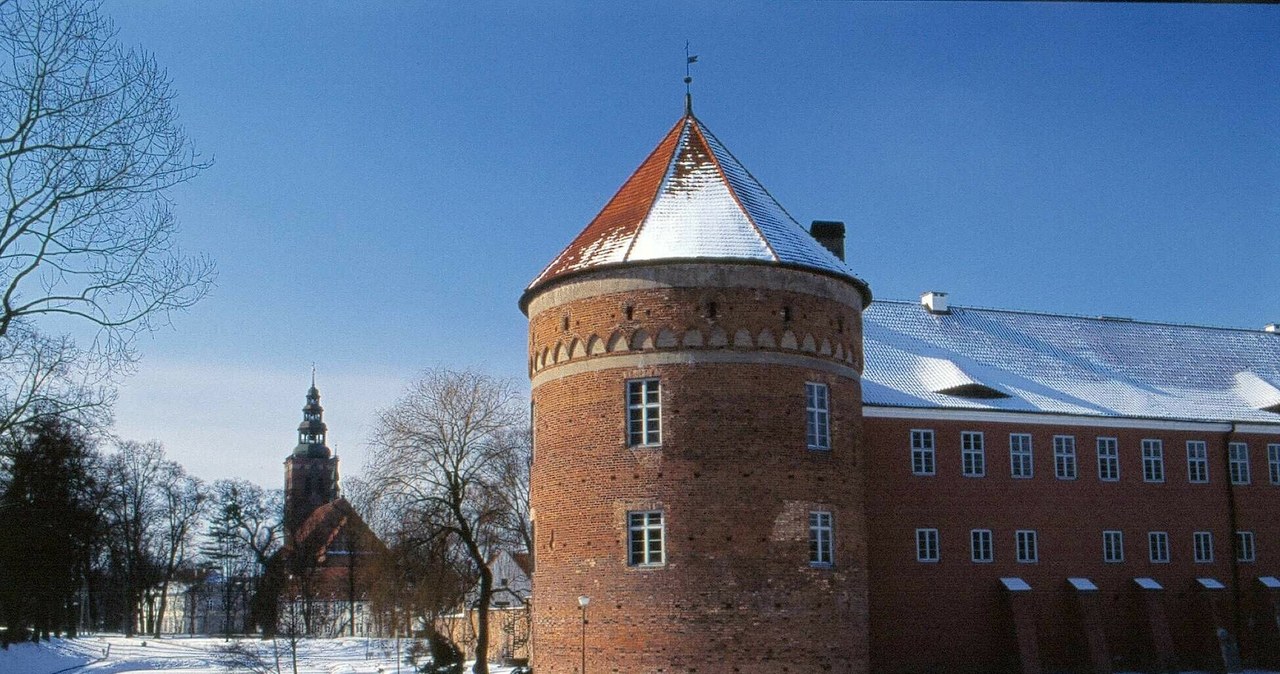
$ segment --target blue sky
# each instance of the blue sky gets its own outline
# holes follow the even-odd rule
[[[685,40],[695,53],[695,112],[798,220],[841,219],[849,225],[848,260],[879,297],[904,299],[929,289],[950,291],[956,304],[1255,328],[1280,318],[1280,7],[1049,4],[849,3],[778,4],[714,3],[164,3],[133,0],[107,4],[125,42],[147,48],[170,73],[186,131],[214,167],[173,193],[187,249],[209,253],[220,267],[219,286],[207,300],[140,345],[145,360],[121,391],[117,430],[127,438],[158,438],[193,472],[208,479],[238,475],[272,486],[281,482],[313,360],[345,474],[358,474],[375,408],[391,403],[414,372],[431,365],[472,366],[523,381],[527,324],[515,304],[523,287],[584,227],[681,114]]]

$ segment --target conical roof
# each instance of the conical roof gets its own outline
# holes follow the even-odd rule
[[[529,285],[525,294],[557,278],[602,267],[643,262],[712,259],[753,262],[805,268],[851,280],[867,295],[866,286],[842,261],[811,237],[707,128],[689,112],[670,131],[596,217]]]

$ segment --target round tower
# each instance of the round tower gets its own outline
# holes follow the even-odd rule
[[[865,672],[867,668],[866,548],[861,465],[861,311],[870,300],[869,290],[832,250],[842,250],[843,226],[822,222],[822,245],[806,232],[688,110],[594,220],[528,287],[520,302],[530,321],[529,352],[534,431],[531,495],[536,543],[533,601],[533,666],[539,672],[615,672]]]

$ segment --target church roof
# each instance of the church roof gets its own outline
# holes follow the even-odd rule
[[[852,280],[865,292],[866,285],[841,260],[816,241],[692,113],[685,114],[594,219],[532,282],[525,293],[554,279],[583,271],[630,263],[709,259],[742,261],[804,268]]]
[[[322,505],[312,512],[300,526],[292,540],[287,540],[284,548],[287,555],[302,550],[322,560],[328,555],[331,546],[340,536],[363,549],[380,552],[385,551],[385,546],[377,537],[345,498],[339,498]]]
[[[1208,422],[1280,423],[1280,334],[1261,331],[1141,322],[1128,319],[1086,317],[951,306],[950,313],[931,313],[916,302],[878,300],[864,313],[864,404],[871,406],[969,409]]]

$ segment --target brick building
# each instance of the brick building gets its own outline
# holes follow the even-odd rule
[[[590,224],[527,288],[520,303],[530,320],[529,354],[535,439],[531,497],[537,544],[533,599],[533,665],[540,672],[771,672],[1100,671],[1220,666],[1238,650],[1246,660],[1268,663],[1277,640],[1276,581],[1280,565],[1280,334],[952,307],[943,293],[928,293],[918,302],[871,301],[870,289],[844,263],[844,225],[828,221],[801,228],[687,107],[684,115]]]

